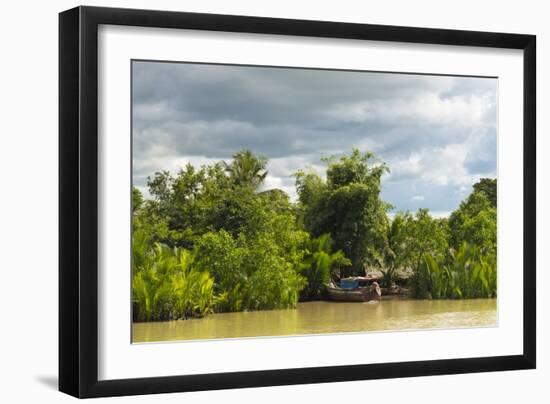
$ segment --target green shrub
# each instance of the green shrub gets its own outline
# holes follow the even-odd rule
[[[496,259],[494,255],[489,254],[483,255],[480,248],[463,243],[457,251],[452,250],[448,261],[440,264],[430,255],[424,255],[419,269],[415,274],[412,282],[415,296],[419,298],[432,298],[436,299],[449,298],[455,299],[472,298],[482,298],[495,297],[497,293],[497,280]]]
[[[333,252],[333,242],[329,234],[324,234],[317,238],[309,240],[307,247],[307,252],[303,260],[301,267],[301,274],[306,278],[307,283],[301,294],[301,300],[310,300],[319,299],[321,296],[326,284],[330,281],[332,275],[338,273],[341,268],[351,265],[351,261],[345,257],[344,253],[340,250]]]
[[[132,280],[133,316],[135,321],[169,320],[178,318],[201,317],[212,311],[217,299],[214,293],[214,280],[207,271],[197,270],[194,266],[194,257],[190,251],[184,249],[172,248],[160,243],[154,243],[152,247],[147,248],[147,240],[143,234],[135,233],[133,239],[133,275]]]
[[[204,234],[198,241],[196,247],[196,260],[199,268],[209,268],[215,280],[215,290],[220,296],[216,307],[218,311],[236,311],[245,309],[254,310],[293,307],[297,304],[300,290],[305,286],[305,279],[298,274],[295,254],[288,251],[289,246],[282,242],[272,233],[259,233],[253,239],[241,234],[235,239],[225,230]]]

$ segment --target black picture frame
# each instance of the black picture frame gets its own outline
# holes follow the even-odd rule
[[[87,7],[77,7],[59,14],[59,369],[59,390],[79,398],[284,385],[495,371],[536,368],[536,64],[536,36],[528,35],[390,26],[303,20],[143,10]],[[524,71],[523,84],[523,166],[524,172],[523,207],[523,355],[506,356],[290,369],[98,381],[98,164],[98,28],[100,24],[234,32],[349,39],[516,49],[523,50]]]

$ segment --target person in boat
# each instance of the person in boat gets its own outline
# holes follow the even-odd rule
[[[381,298],[381,289],[379,284],[377,283],[379,282],[374,281],[371,285],[371,292],[372,298],[380,300]]]

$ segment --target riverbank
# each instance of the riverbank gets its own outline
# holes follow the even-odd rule
[[[296,309],[221,313],[217,313],[198,319],[182,320],[162,322],[133,323],[133,343],[145,342],[176,341],[209,339],[283,336],[334,333],[452,328],[491,327],[497,325],[497,299],[438,300],[419,300],[400,298],[389,298],[379,302],[359,303],[339,303],[322,301],[299,303]]]

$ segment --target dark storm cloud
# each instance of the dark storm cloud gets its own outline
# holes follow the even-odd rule
[[[496,175],[496,80],[489,79],[334,71],[172,63],[133,62],[133,102],[134,182],[143,188],[147,176],[160,169],[173,169],[187,162],[199,164],[230,158],[238,149],[247,148],[270,159],[270,174],[266,186],[279,187],[293,194],[293,171],[306,165],[318,165],[321,156],[348,152],[354,147],[375,152],[391,166],[392,172],[384,181],[384,196],[400,209],[408,209],[419,204],[440,211],[453,210],[458,200],[449,196],[463,192],[481,175]],[[404,190],[414,185],[418,194],[410,195]]]

